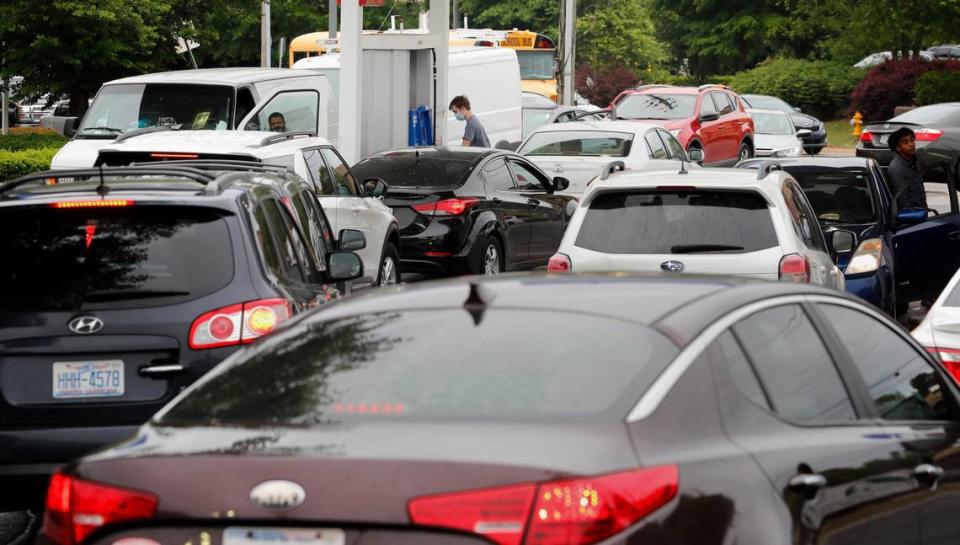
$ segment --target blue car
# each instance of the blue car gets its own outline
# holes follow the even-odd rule
[[[955,196],[944,203],[941,210],[898,210],[883,171],[875,161],[868,158],[825,157],[776,160],[800,185],[814,209],[832,248],[838,267],[845,272],[846,289],[894,316],[904,313],[910,301],[934,300],[960,265],[960,210]],[[738,164],[742,168],[758,168],[764,161],[751,158]],[[956,195],[955,181],[953,175],[945,186],[948,195]]]

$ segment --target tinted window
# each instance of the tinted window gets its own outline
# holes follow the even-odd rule
[[[312,194],[306,191],[302,191],[293,196],[292,203],[299,223],[304,229],[311,258],[316,269],[322,271],[326,270],[326,255],[331,250],[327,247],[330,239],[325,234],[323,224],[319,218],[321,213]]]
[[[316,135],[317,127],[317,116],[319,100],[319,94],[315,91],[291,91],[280,93],[270,100],[242,129],[247,130],[259,130],[277,132],[304,131],[311,131]]]
[[[607,253],[673,254],[696,253],[736,253],[757,251],[777,246],[778,242],[766,201],[754,192],[726,191],[663,192],[609,193],[600,195],[590,203],[576,241],[576,246]]]
[[[819,220],[847,223],[866,223],[875,221],[877,216],[870,187],[867,169],[831,170],[791,169],[790,174],[797,180]]]
[[[736,338],[728,331],[721,335],[711,346],[711,356],[719,358],[731,381],[742,394],[756,404],[767,409],[771,408],[755,372]]]
[[[356,183],[350,170],[338,154],[331,149],[326,148],[321,150],[324,159],[333,172],[336,194],[346,196],[354,196],[358,194]]]
[[[473,161],[443,157],[429,156],[425,151],[420,158],[413,153],[380,154],[361,160],[351,169],[360,179],[373,178],[381,178],[391,187],[433,187],[438,188],[459,187],[465,182],[472,169]]]
[[[336,193],[333,180],[319,150],[314,149],[310,150],[304,150],[303,155],[311,178],[321,195],[335,195]]]
[[[920,124],[944,124],[947,120],[952,123],[956,123],[960,117],[960,107],[953,105],[939,104],[920,107],[909,111],[890,119],[891,122],[896,122]]]
[[[944,401],[944,396],[949,394],[939,375],[911,345],[880,321],[855,310],[835,305],[822,305],[823,313],[836,331],[867,386],[877,410],[883,418],[891,420],[915,420],[934,419],[945,420],[949,418],[949,404]]]
[[[534,170],[526,165],[515,161],[507,161],[509,167],[515,178],[517,189],[527,191],[547,191],[543,184],[544,180],[536,174]]]
[[[482,172],[485,183],[485,187],[487,191],[498,191],[511,190],[515,188],[514,181],[503,159],[493,159],[484,168]]]
[[[225,86],[170,84],[122,84],[106,86],[99,91],[96,98],[84,116],[79,129],[79,135],[86,136],[115,135],[132,129],[156,126],[167,126],[179,130],[204,129],[226,130],[230,128],[233,97],[233,88]]]
[[[237,124],[247,116],[254,108],[256,103],[249,88],[244,87],[237,90],[237,106],[235,118]]]
[[[136,205],[127,208],[59,210],[46,208],[6,209],[0,214],[0,226],[5,234],[0,240],[0,254],[3,264],[0,268],[0,308],[31,311],[121,308],[174,304],[211,294],[227,285],[233,277],[234,265],[228,224],[218,213],[204,209]]]
[[[650,130],[644,136],[645,140],[648,146],[648,150],[652,159],[667,159],[668,156],[666,148],[655,130]]]
[[[697,97],[696,95],[658,94],[639,94],[629,95],[622,99],[616,106],[616,116],[623,119],[683,119],[693,116]]]
[[[297,257],[297,253],[279,204],[274,199],[269,199],[260,204],[256,209],[254,214],[255,218],[256,232],[267,268],[276,278],[300,282],[304,282],[304,275]]]
[[[405,418],[526,420],[551,417],[559,419],[605,412],[615,406],[613,419],[621,420],[677,352],[667,338],[636,324],[584,314],[489,308],[479,321],[460,308],[451,310],[409,311],[369,314],[323,322],[315,320],[305,328],[296,328],[290,338],[284,337],[216,371],[217,376],[198,387],[161,419],[164,424],[215,422],[219,425],[286,422],[292,424],[327,423],[343,419]],[[437,354],[457,354],[456,358],[437,358]],[[588,360],[591,365],[570,365]],[[583,331],[592,332],[584,341]]]
[[[599,156],[624,157],[629,154],[634,135],[629,133],[594,131],[543,131],[530,137],[517,152],[525,156]]]
[[[666,145],[669,159],[685,160],[686,156],[683,148],[674,136],[664,131],[657,131],[663,141]]]
[[[733,112],[733,106],[725,93],[715,92],[710,93],[719,114],[725,115]]]
[[[777,413],[792,422],[848,421],[857,419],[852,403],[832,359],[802,308],[797,305],[786,305],[759,312],[735,325],[734,331],[754,366]]]
[[[783,193],[795,232],[804,242],[807,247],[827,251],[819,227],[819,223],[813,218],[813,214],[802,197],[802,191],[792,184],[788,183],[783,186]]]

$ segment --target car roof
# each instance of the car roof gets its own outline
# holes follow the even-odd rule
[[[689,86],[657,85],[644,88],[630,90],[632,94],[653,94],[665,92],[668,92],[672,94],[682,94],[697,95],[703,90],[697,87]],[[723,90],[717,86],[716,88],[703,89],[706,90]]]
[[[753,114],[757,113],[762,114],[774,115],[786,117],[790,114],[781,110],[768,109],[752,108],[747,108],[746,111],[749,114]]]
[[[574,121],[544,125],[534,130],[534,133],[546,132],[569,131],[594,131],[617,132],[643,133],[651,129],[663,129],[660,126],[648,123],[633,121]]]
[[[331,146],[330,142],[324,138],[301,135],[263,131],[217,130],[199,130],[177,131],[171,130],[153,132],[127,137],[121,142],[107,145],[100,151],[135,152],[162,151],[169,152],[196,153],[241,154],[262,157],[272,157],[291,153],[298,149],[321,146]],[[264,146],[265,139],[279,140]],[[285,134],[291,137],[287,139],[278,139]]]
[[[748,159],[740,163],[741,168],[755,168],[765,162],[774,162],[781,165],[786,168],[793,167],[821,167],[825,169],[846,169],[859,167],[866,168],[874,160],[866,157],[831,157],[817,156],[815,157],[779,158]]]
[[[606,180],[594,180],[581,198],[581,203],[590,203],[598,194],[635,189],[651,189],[663,186],[675,186],[680,187],[693,186],[704,189],[741,190],[752,190],[761,193],[769,203],[776,203],[782,200],[780,188],[785,182],[792,179],[787,173],[778,169],[768,171],[767,176],[758,180],[758,171],[754,169],[712,168],[685,169],[686,173],[680,175],[679,166],[676,170],[633,170],[629,169],[611,174]]]
[[[210,68],[172,71],[147,74],[118,79],[107,82],[103,85],[124,84],[174,83],[224,85],[239,85],[286,78],[301,78],[319,75],[317,73],[300,70],[277,68],[236,67],[234,68]]]

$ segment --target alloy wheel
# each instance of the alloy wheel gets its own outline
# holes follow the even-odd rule
[[[489,243],[484,253],[484,260],[483,262],[485,275],[495,275],[500,273],[500,260],[499,251],[495,243]]]
[[[398,283],[397,274],[397,269],[396,264],[393,258],[387,255],[381,263],[380,274],[380,281],[379,285],[382,286],[394,285]]]

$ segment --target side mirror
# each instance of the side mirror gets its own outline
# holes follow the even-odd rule
[[[711,113],[709,114],[702,114],[699,119],[700,119],[700,122],[707,122],[714,121],[718,120],[720,116],[719,115],[718,113]]]
[[[804,137],[808,136],[812,134],[812,131],[808,129],[801,129],[797,131],[796,136],[801,138]]]
[[[366,197],[381,197],[386,193],[388,186],[384,180],[377,178],[371,178],[364,180],[363,185],[365,192]]]
[[[570,184],[569,179],[562,177],[553,177],[554,191],[563,191],[569,188]]]
[[[838,229],[831,232],[830,235],[830,245],[834,253],[841,254],[852,252],[854,250],[855,242],[855,236],[853,232]]]
[[[352,252],[344,251],[330,253],[328,257],[328,273],[331,280],[336,281],[346,281],[358,278],[363,275],[363,267],[362,262],[358,255]]]
[[[802,109],[799,107],[794,107],[794,110],[798,113],[802,113]]]
[[[365,236],[361,231],[350,229],[344,229],[340,231],[339,238],[339,242],[340,250],[348,252],[353,251],[358,251],[364,249],[366,246]]]
[[[899,223],[905,225],[913,225],[923,223],[927,218],[927,211],[924,209],[905,209],[898,212],[897,217]]]
[[[704,151],[699,148],[693,148],[687,152],[688,157],[691,162],[701,163],[705,159]]]
[[[78,129],[80,118],[76,117],[68,117],[64,119],[63,131],[63,135],[67,137],[73,137],[76,133]]]

